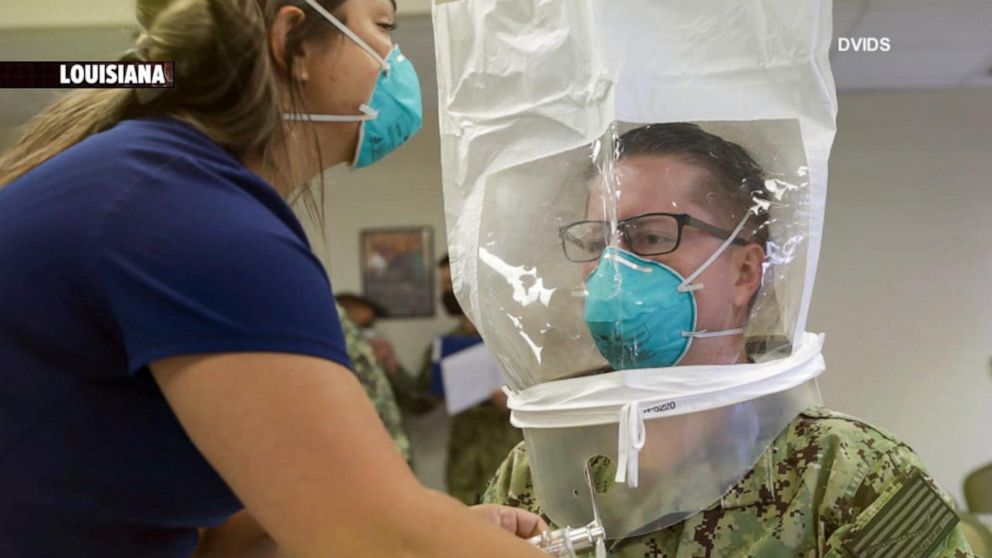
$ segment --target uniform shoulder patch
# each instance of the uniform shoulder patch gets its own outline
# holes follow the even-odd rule
[[[939,492],[919,469],[915,469],[896,492],[875,514],[865,525],[852,531],[845,545],[855,558],[917,558],[929,555],[958,522],[958,515],[944,500]]]

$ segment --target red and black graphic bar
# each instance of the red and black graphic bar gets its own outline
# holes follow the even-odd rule
[[[174,62],[170,61],[82,62],[46,62],[0,62],[0,88],[175,88]]]

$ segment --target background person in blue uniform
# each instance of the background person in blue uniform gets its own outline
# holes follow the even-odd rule
[[[422,489],[391,442],[349,366],[328,280],[284,198],[305,179],[338,162],[369,165],[419,129],[419,90],[411,65],[391,44],[395,7],[389,0],[181,0],[141,0],[136,9],[143,29],[127,59],[175,60],[177,89],[153,91],[107,90],[71,93],[33,119],[19,142],[0,161],[0,556],[175,558],[220,550],[244,557],[269,536],[292,556],[465,556],[541,556],[491,523],[500,523],[522,536],[542,527],[536,517],[487,507],[470,514],[448,497]]]

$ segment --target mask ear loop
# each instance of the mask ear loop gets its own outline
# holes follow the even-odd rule
[[[356,115],[333,115],[300,113],[283,113],[283,120],[315,122],[360,122],[377,119],[379,112],[365,104],[362,104],[359,110],[364,114]]]
[[[733,231],[724,241],[716,251],[694,272],[681,283],[677,288],[678,292],[682,293],[694,291],[703,288],[703,283],[693,284],[691,283],[701,274],[732,244],[746,224],[750,217],[750,214],[746,214]]]
[[[390,65],[370,46],[356,34],[314,0],[304,0],[309,6],[325,18],[341,32],[358,45],[375,59],[388,74],[390,70]]]
[[[362,154],[362,147],[364,143],[365,135],[365,127],[363,122],[359,127],[359,135],[357,140],[355,153],[351,162],[351,166],[353,169],[357,167],[358,162]],[[362,108],[363,109],[368,108],[363,103]]]
[[[711,338],[743,333],[744,328],[735,328],[732,329],[710,332],[704,330],[702,331],[689,332],[683,331],[681,336],[692,338]]]
[[[740,221],[733,231],[724,241],[721,245],[697,270],[684,280],[677,288],[678,292],[682,293],[695,291],[703,288],[703,283],[691,284],[693,280],[706,270],[727,248],[737,237],[749,219],[751,214],[745,214],[744,218]],[[710,332],[704,330],[700,331],[682,332],[682,336],[689,338],[689,343],[694,338],[708,338],[724,336],[743,333],[743,328],[735,328],[733,329]]]

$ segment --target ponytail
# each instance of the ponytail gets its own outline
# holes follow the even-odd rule
[[[0,157],[0,188],[91,135],[111,128],[124,119],[155,115],[175,117],[198,129],[234,156],[242,159],[251,153],[265,157],[282,136],[282,104],[276,72],[269,53],[268,24],[282,6],[294,4],[293,0],[136,0],[136,12],[142,31],[127,56],[128,60],[175,61],[175,90],[142,90],[112,89],[76,91],[68,94],[46,108],[27,123],[19,140]],[[296,45],[319,34],[337,31],[308,18],[292,33],[291,44]],[[338,8],[345,0],[319,0],[329,11]]]
[[[0,159],[0,187],[4,186],[55,155],[91,135],[110,128],[120,121],[134,99],[132,91],[124,89],[102,89],[77,91],[67,94],[29,121],[21,137]]]

